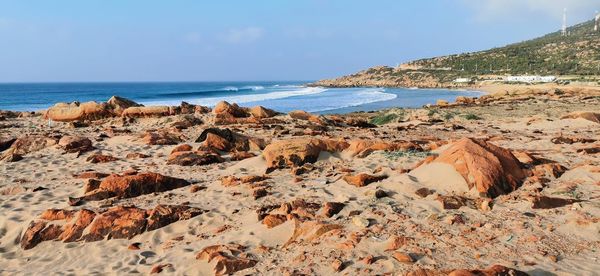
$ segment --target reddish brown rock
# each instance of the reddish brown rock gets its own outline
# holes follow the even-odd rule
[[[141,159],[148,158],[151,156],[141,153],[129,153],[126,155],[126,159]]]
[[[169,116],[179,114],[175,108],[167,106],[147,106],[149,107],[141,106],[137,106],[135,107],[129,107],[122,111],[121,115],[122,117],[133,118],[156,117]]]
[[[407,264],[411,264],[415,262],[414,258],[408,254],[400,252],[394,252],[392,255],[393,258],[399,262]]]
[[[187,144],[183,144],[174,148],[171,152],[171,154],[178,152],[192,151],[193,149],[191,145]]]
[[[235,152],[230,155],[230,160],[233,161],[239,161],[257,156],[253,153],[245,151],[240,151],[242,152]]]
[[[301,166],[306,163],[313,163],[317,161],[320,153],[324,148],[322,141],[315,139],[295,139],[291,140],[284,140],[275,142],[268,145],[263,151],[263,155],[267,163],[267,167],[271,170],[284,168]]]
[[[82,198],[85,200],[101,200],[113,197],[126,198],[136,197],[145,194],[162,192],[190,185],[188,181],[181,179],[171,177],[162,175],[155,173],[148,172],[129,175],[123,175],[113,174],[103,180],[97,188],[85,194]]]
[[[183,141],[183,137],[181,134],[165,131],[151,131],[145,133],[142,137],[142,143],[149,145],[175,145],[180,143]]]
[[[73,242],[82,240],[89,241],[102,240],[106,238],[111,239],[131,238],[143,232],[160,228],[177,221],[189,219],[200,214],[204,211],[186,206],[178,206],[158,205],[154,210],[145,210],[134,207],[117,206],[99,214],[86,209],[75,211],[52,209],[43,212],[38,219],[31,222],[19,241],[23,249],[31,249],[41,242],[54,240],[66,242]]]
[[[192,166],[199,166],[212,164],[216,163],[220,163],[224,161],[220,156],[211,152],[203,151],[184,151],[180,152],[176,152],[170,155],[167,161],[167,165]]]
[[[275,214],[270,214],[265,217],[262,222],[268,228],[273,228],[277,226],[286,222],[287,221],[287,217],[285,215]]]
[[[526,176],[521,164],[513,154],[509,151],[479,139],[463,138],[453,144],[436,158],[433,162],[445,163],[453,166],[459,174],[461,174],[467,183],[469,189],[474,188],[481,194],[486,196],[493,197],[513,191],[520,186]]]
[[[328,202],[324,205],[323,210],[323,215],[326,217],[331,217],[339,213],[345,206],[345,204],[344,203],[336,202]]]
[[[388,176],[386,175],[379,175],[381,176],[374,175],[370,175],[365,173],[361,173],[353,176],[351,175],[344,176],[343,178],[348,184],[353,185],[357,187],[363,187],[375,182],[379,182],[380,181],[388,178]]]
[[[215,262],[213,272],[217,275],[222,275],[231,274],[255,266],[257,261],[250,259],[244,251],[246,247],[236,244],[228,244],[224,245],[214,245],[203,248],[202,251],[197,254],[196,259],[210,263]]]
[[[85,179],[100,179],[106,177],[110,175],[106,173],[102,173],[95,171],[85,171],[75,175],[76,178]]]
[[[141,106],[141,105],[131,100],[117,96],[112,96],[107,102],[107,104],[113,114],[120,117],[124,110],[130,107],[136,107]]]
[[[109,155],[105,155],[100,153],[96,153],[91,155],[85,160],[91,163],[106,163],[115,161],[120,160],[117,158]]]
[[[24,136],[17,139],[12,143],[9,149],[4,152],[4,154],[9,154],[24,155],[41,150],[48,147],[56,145],[58,143],[58,139],[54,137],[50,137],[42,135],[27,135],[29,136]]]
[[[258,138],[250,137],[234,132],[229,129],[213,128],[208,128],[203,131],[196,141],[198,143],[202,143],[209,148],[227,152],[238,152],[260,150],[265,147],[265,140]]]
[[[397,141],[390,143],[381,141],[371,140],[354,140],[349,142],[349,147],[345,150],[353,156],[363,158],[375,151],[422,151],[422,148],[418,145],[414,143],[406,141]]]
[[[240,107],[236,104],[235,103],[231,104],[225,101],[222,101],[218,103],[217,104],[213,109],[213,113],[218,116],[223,116],[237,118],[249,117],[249,115],[247,109]]]
[[[532,198],[531,197],[532,207],[534,209],[549,209],[561,207],[572,204],[578,202],[582,201],[580,200],[565,198],[563,198],[543,196],[536,196]]]
[[[266,118],[270,118],[275,116],[278,114],[275,111],[261,106],[254,106],[248,110],[248,112],[252,117],[260,119]]]
[[[70,153],[81,153],[93,150],[92,141],[89,139],[84,137],[70,136],[64,136],[59,140],[58,144],[65,152]]]

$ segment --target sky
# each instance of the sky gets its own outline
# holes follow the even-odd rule
[[[0,0],[0,82],[171,81],[208,81],[315,80],[348,74],[377,65],[392,65],[415,59],[487,49],[536,37],[561,28],[563,8],[567,8],[569,25],[591,19],[600,7],[600,0],[301,0],[52,0]]]

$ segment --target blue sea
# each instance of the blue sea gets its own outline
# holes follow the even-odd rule
[[[45,109],[58,102],[87,101],[106,101],[113,95],[124,97],[145,105],[178,105],[183,101],[194,104],[213,106],[218,102],[223,100],[243,106],[260,105],[283,112],[299,109],[317,113],[346,113],[356,111],[370,111],[394,107],[420,107],[429,103],[434,103],[438,99],[452,101],[458,96],[480,96],[480,92],[470,91],[388,88],[336,88],[306,87],[307,81],[281,82],[264,81],[262,82],[171,82],[103,83],[12,83],[0,84],[0,110],[31,111]]]

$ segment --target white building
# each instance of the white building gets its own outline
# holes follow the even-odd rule
[[[554,82],[557,78],[554,76],[533,76],[525,75],[523,76],[508,76],[506,79],[507,82],[517,82],[536,83],[547,83]]]
[[[456,83],[467,83],[471,82],[471,79],[469,78],[458,78],[453,81]]]

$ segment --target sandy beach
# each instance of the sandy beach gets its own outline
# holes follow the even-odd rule
[[[600,271],[600,204],[600,136],[599,93],[537,89],[535,93],[460,98],[458,102],[418,109],[392,109],[378,112],[320,116],[298,111],[282,114],[260,107],[249,109],[222,102],[212,110],[198,106],[141,107],[117,97],[105,104],[59,105],[39,114],[3,112],[0,120],[2,153],[0,168],[0,270],[3,275],[65,274],[72,275],[113,275],[158,273],[180,275],[334,275],[522,275],[593,275]],[[506,88],[482,89],[491,92]]]

